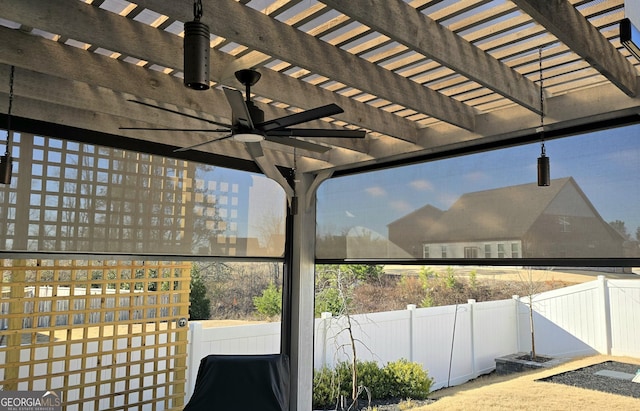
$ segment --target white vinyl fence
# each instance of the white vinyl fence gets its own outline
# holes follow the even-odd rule
[[[357,354],[361,360],[373,360],[382,365],[403,358],[420,363],[434,380],[433,389],[460,384],[495,369],[495,357],[531,350],[528,299],[515,297],[509,300],[476,303],[471,300],[466,304],[418,309],[410,305],[407,310],[351,316],[357,343]],[[607,280],[602,275],[595,281],[539,294],[533,300],[536,354],[571,357],[598,353],[640,357],[640,280]],[[190,322],[189,364],[187,396],[192,393],[200,359],[209,354],[265,354],[278,353],[280,345],[280,323],[214,328],[203,328],[199,322]],[[326,314],[315,320],[315,346],[314,367],[318,369],[324,366],[331,367],[338,361],[348,360],[350,356],[344,318],[336,318]]]

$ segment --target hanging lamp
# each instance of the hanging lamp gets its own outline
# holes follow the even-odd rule
[[[541,154],[537,161],[537,168],[538,186],[550,186],[550,159],[546,155],[544,137],[544,92],[543,83],[542,60],[542,47],[539,48],[539,72],[540,94],[540,106],[541,110],[540,119],[540,126],[537,131],[540,133],[541,147]]]
[[[203,11],[201,0],[194,0],[194,21],[184,23],[184,32],[185,32],[183,45],[184,59],[184,85],[195,90],[205,90],[210,89],[209,80],[210,38],[209,26],[200,21]]]
[[[11,143],[12,141],[13,133],[11,129],[11,116],[13,97],[13,88],[15,67],[11,65],[10,76],[10,83],[9,100],[7,116],[7,131],[6,152],[0,159],[0,183],[6,185],[11,183],[12,171]]]

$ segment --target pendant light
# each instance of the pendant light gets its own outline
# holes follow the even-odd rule
[[[546,155],[544,137],[544,91],[543,84],[542,61],[542,47],[539,48],[539,72],[540,94],[540,106],[541,110],[540,119],[540,126],[538,130],[540,134],[541,146],[541,154],[537,161],[537,166],[538,186],[550,186],[550,160]]]
[[[15,67],[11,65],[10,76],[10,81],[9,102],[7,116],[7,132],[6,151],[4,156],[0,157],[0,183],[6,185],[11,183],[12,171],[11,143],[13,135],[11,128],[11,116],[13,97],[13,88]]]
[[[194,21],[184,23],[184,32],[185,32],[183,45],[184,59],[184,85],[195,90],[205,90],[210,89],[209,80],[210,38],[209,26],[200,21],[203,11],[201,0],[194,0]]]

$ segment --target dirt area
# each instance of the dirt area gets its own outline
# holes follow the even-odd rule
[[[565,385],[535,380],[607,361],[613,361],[636,364],[640,370],[640,358],[597,355],[574,360],[550,369],[500,376],[493,373],[476,379],[461,385],[434,391],[429,397],[438,401],[425,406],[409,409],[413,411],[430,411],[445,410],[449,411],[488,410],[514,410],[518,409],[535,411],[564,410],[570,409],[593,410],[601,409],[618,410],[640,409],[640,399]]]

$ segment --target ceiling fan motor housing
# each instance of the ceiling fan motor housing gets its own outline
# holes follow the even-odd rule
[[[209,26],[197,20],[184,23],[185,34],[184,39],[184,85],[195,90],[206,90],[210,88],[209,81],[210,40]]]

